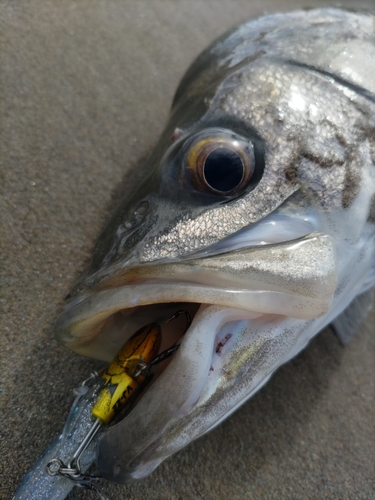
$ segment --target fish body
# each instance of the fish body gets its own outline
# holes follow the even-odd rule
[[[349,339],[354,329],[343,316],[375,286],[375,53],[374,16],[335,9],[320,9],[267,16],[239,26],[203,52],[188,70],[176,93],[168,124],[141,175],[134,178],[126,197],[96,245],[92,266],[70,293],[67,305],[56,325],[57,339],[79,353],[110,361],[124,342],[143,325],[156,321],[163,325],[162,350],[180,340],[180,348],[154,374],[153,381],[128,416],[104,433],[98,448],[98,467],[104,478],[124,484],[149,474],[166,458],[220,423],[263,386],[276,369],[303,349],[311,338],[333,321],[343,339]],[[184,336],[183,317],[165,327],[165,322],[178,308],[188,310],[194,319]],[[365,317],[366,306],[355,310]]]

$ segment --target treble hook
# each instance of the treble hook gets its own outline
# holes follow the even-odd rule
[[[187,325],[186,329],[184,333],[186,333],[187,329],[191,326],[191,317],[187,310],[179,310],[166,320],[166,324],[167,323],[176,318],[182,314],[186,314],[185,315],[187,321]]]
[[[168,358],[178,349],[180,345],[177,341],[173,346],[167,349],[162,352],[155,358],[147,364],[145,363],[138,363],[136,367],[136,371],[132,376],[137,377],[142,373],[149,370],[153,366],[163,361]],[[176,318],[182,314],[184,314],[186,318],[187,324],[184,335],[189,328],[191,324],[191,317],[188,311],[184,310],[179,310],[166,320],[166,324],[167,323]]]

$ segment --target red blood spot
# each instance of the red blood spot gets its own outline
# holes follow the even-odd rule
[[[218,343],[215,350],[217,354],[221,354],[221,351],[224,346],[229,340],[232,336],[231,332],[230,334],[229,332],[224,338],[223,340]]]

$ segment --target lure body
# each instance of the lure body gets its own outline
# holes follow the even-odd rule
[[[94,372],[75,391],[76,397],[62,433],[53,441],[26,476],[17,490],[13,500],[43,500],[51,497],[57,500],[65,498],[73,486],[96,491],[100,498],[104,498],[96,486],[99,477],[85,473],[95,458],[93,451],[98,438],[98,432],[105,426],[110,424],[122,412],[130,411],[135,398],[151,378],[150,369],[153,364],[157,364],[168,358],[178,346],[174,346],[158,355],[161,338],[161,328],[159,324],[153,323],[140,329],[123,345],[109,366],[99,374]],[[179,311],[169,319],[173,319],[184,311]],[[190,319],[187,314],[188,324]]]
[[[97,418],[104,424],[109,424],[121,410],[125,406],[135,397],[145,381],[146,377],[144,374],[135,375],[137,367],[140,363],[148,363],[156,357],[159,349],[161,337],[161,328],[156,322],[137,332],[132,339],[125,343],[109,366],[101,376],[105,381],[105,385],[100,393],[92,411],[93,416]]]
[[[166,318],[180,306],[195,316],[176,353],[160,371],[132,412],[103,436],[98,449],[99,472],[113,482],[127,483],[145,476],[167,457],[220,423],[262,386],[280,365],[292,358],[324,327],[334,321],[343,341],[354,334],[353,311],[365,318],[368,306],[360,308],[375,282],[375,61],[374,16],[331,9],[266,16],[243,25],[218,40],[199,57],[186,74],[177,90],[168,124],[145,169],[142,184],[132,187],[98,242],[91,267],[72,291],[66,308],[56,324],[57,339],[77,352],[110,361],[124,342],[143,325]],[[160,350],[174,343],[183,333],[163,331]]]

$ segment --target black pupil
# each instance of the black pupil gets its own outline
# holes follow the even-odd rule
[[[227,192],[232,190],[240,184],[243,176],[243,164],[239,155],[232,150],[225,148],[218,148],[210,153],[207,157],[204,166],[204,176],[209,186],[218,191]]]

